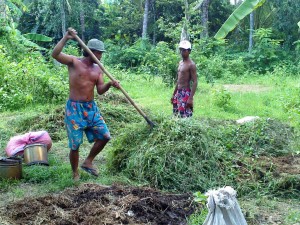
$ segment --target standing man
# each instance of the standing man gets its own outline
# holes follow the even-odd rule
[[[80,167],[87,172],[95,176],[98,176],[98,172],[93,164],[93,160],[104,147],[110,139],[110,133],[94,100],[94,87],[100,95],[108,91],[111,86],[118,88],[120,88],[118,81],[111,81],[104,84],[103,76],[103,72],[97,64],[92,59],[87,52],[82,53],[84,57],[80,58],[62,53],[62,50],[68,40],[73,38],[77,33],[74,29],[70,29],[58,43],[53,50],[52,57],[61,63],[67,65],[69,74],[69,99],[66,104],[65,111],[65,121],[69,142],[70,153],[69,156],[71,166],[73,173],[73,177],[74,181],[78,181],[80,177],[78,169],[79,161],[79,148],[83,141],[83,130],[85,133],[87,138],[90,143],[94,142],[89,154]],[[92,39],[88,42],[87,46],[100,61],[103,52],[105,51],[103,42],[97,39]]]
[[[197,79],[196,65],[189,57],[191,50],[191,44],[188,40],[184,40],[179,43],[179,48],[182,59],[179,63],[178,69],[176,86],[171,99],[171,104],[173,104],[173,114],[182,118],[191,117],[193,112],[193,98],[196,91],[198,82]],[[191,86],[192,81],[192,88]]]

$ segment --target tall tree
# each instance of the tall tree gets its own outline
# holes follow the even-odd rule
[[[203,27],[203,31],[201,33],[201,38],[207,38],[209,36],[208,29],[208,15],[210,0],[204,0],[201,6],[201,24]]]
[[[147,37],[147,32],[148,22],[149,6],[149,1],[151,0],[145,0],[144,14],[143,19],[142,37],[144,39],[148,38]]]
[[[84,9],[83,2],[84,1],[80,0],[80,17],[81,33],[81,38],[83,41],[84,43],[85,41],[85,14]]]
[[[0,0],[0,18],[1,20],[5,20],[6,16],[6,5],[4,0]]]
[[[253,46],[253,40],[254,24],[254,12],[251,12],[250,15],[250,24],[249,39],[249,53],[251,53]]]
[[[66,20],[65,5],[64,7],[65,0],[60,0],[60,6],[61,20],[61,24],[62,34],[63,36],[66,32]]]
[[[189,38],[188,29],[190,16],[189,15],[189,9],[188,0],[185,0],[185,18],[184,23],[182,29],[181,36],[180,40],[189,40]]]

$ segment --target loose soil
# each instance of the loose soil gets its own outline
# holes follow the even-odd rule
[[[141,188],[118,186],[102,186],[95,184],[84,184],[78,187],[66,190],[59,194],[54,194],[43,197],[33,198],[26,198],[20,201],[14,202],[1,209],[0,216],[0,225],[4,222],[8,224],[55,224],[68,225],[83,224],[115,225],[119,224],[142,225],[146,224],[157,225],[182,225],[187,223],[186,218],[193,213],[197,209],[197,205],[193,202],[193,198],[191,194],[175,194],[163,193],[150,188]]]
[[[267,91],[271,89],[271,87],[269,87],[261,85],[238,85],[230,84],[227,84],[223,85],[226,90],[234,92],[263,92]]]

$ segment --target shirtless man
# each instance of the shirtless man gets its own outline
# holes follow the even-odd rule
[[[100,95],[108,91],[111,86],[118,88],[120,88],[119,82],[115,81],[104,83],[103,76],[103,72],[100,68],[86,52],[83,53],[84,57],[80,58],[62,53],[62,50],[68,40],[73,38],[77,33],[74,29],[70,29],[58,43],[53,50],[52,57],[61,63],[67,65],[69,73],[69,99],[66,104],[65,111],[65,122],[68,135],[70,152],[69,157],[71,166],[73,173],[73,179],[78,182],[79,178],[79,173],[78,169],[79,159],[79,148],[83,141],[83,130],[85,133],[87,138],[90,143],[94,142],[89,154],[80,167],[87,172],[95,176],[98,176],[98,171],[93,165],[93,160],[97,155],[105,146],[111,137],[108,129],[94,100],[94,87]],[[92,39],[88,42],[87,46],[100,61],[103,52],[105,51],[103,42],[96,39]]]
[[[177,78],[177,82],[171,100],[171,104],[173,104],[173,114],[182,118],[191,117],[193,112],[193,98],[196,91],[198,82],[197,79],[196,65],[189,57],[191,50],[191,44],[188,40],[184,40],[179,43],[179,48],[182,59],[179,63],[178,70]],[[190,86],[192,80],[192,89]]]

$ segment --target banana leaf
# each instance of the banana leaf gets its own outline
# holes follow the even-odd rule
[[[52,40],[53,39],[49,37],[41,34],[31,33],[26,33],[28,34],[24,34],[24,38],[25,37],[30,40],[44,42],[51,42]]]
[[[257,8],[261,6],[266,1],[264,0],[245,0],[229,17],[221,27],[214,37],[217,39],[222,39],[226,37],[228,33],[234,29],[241,20],[252,12]]]
[[[297,23],[299,27],[300,29],[300,21]]]

